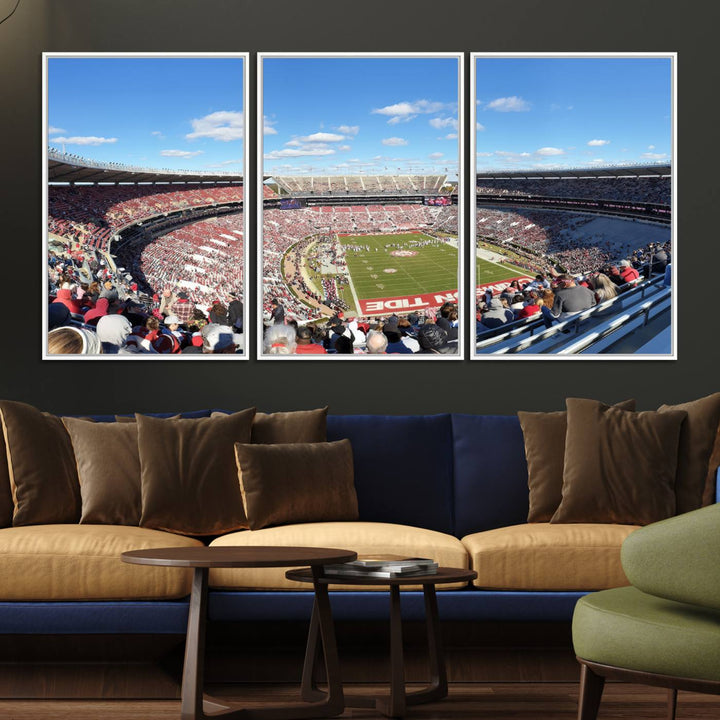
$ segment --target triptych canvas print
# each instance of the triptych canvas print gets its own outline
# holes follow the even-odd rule
[[[44,359],[243,360],[341,360],[670,359],[676,358],[675,105],[676,57],[672,54],[485,54],[472,52],[467,74],[464,53],[258,53],[256,74],[249,75],[250,54],[46,54],[44,58],[43,355]],[[257,113],[249,114],[249,94],[257,95]]]

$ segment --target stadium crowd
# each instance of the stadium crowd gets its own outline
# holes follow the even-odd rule
[[[619,177],[615,178],[569,178],[555,179],[551,178],[527,179],[511,178],[499,179],[477,178],[477,193],[481,195],[568,198],[580,199],[628,201],[669,205],[671,201],[671,183],[669,177]]]
[[[440,229],[449,232],[457,232],[457,206],[439,207],[414,204],[319,206],[291,210],[267,209],[263,210],[263,310],[266,315],[271,312],[271,298],[281,298],[288,313],[299,322],[305,322],[318,315],[318,311],[300,300],[299,296],[311,302],[329,306],[344,305],[334,300],[336,296],[325,297],[308,286],[300,271],[301,259],[307,247],[319,237],[369,233],[388,233],[421,230],[430,234]],[[286,256],[285,276],[283,273],[282,261],[289,248],[295,244],[293,251]],[[344,274],[339,272],[339,282],[343,282]]]
[[[399,315],[394,313],[380,318],[348,317],[338,309],[328,321],[300,322],[286,317],[281,303],[277,297],[272,299],[273,310],[270,322],[264,329],[262,351],[264,355],[274,356],[303,355],[322,356],[345,355],[452,355],[458,353],[458,313],[457,304],[448,302],[439,308]]]
[[[221,185],[187,184],[181,186],[169,185],[50,185],[48,193],[48,228],[50,232],[72,240],[87,248],[108,249],[108,241],[119,231],[128,225],[171,212],[243,200],[243,185]]]
[[[528,269],[534,269],[550,261],[561,266],[571,273],[589,272],[617,258],[629,258],[634,249],[631,235],[625,242],[611,241],[599,232],[583,232],[583,228],[595,219],[593,215],[559,211],[531,210],[527,209],[519,210],[479,208],[476,217],[477,237],[511,249],[528,259]]]
[[[552,266],[537,274],[533,280],[523,283],[517,280],[511,281],[500,293],[495,293],[491,287],[480,288],[476,311],[476,332],[479,339],[487,332],[511,323],[528,318],[542,319],[547,327],[630,290],[643,280],[655,274],[665,274],[671,262],[671,245],[669,241],[663,244],[652,243],[635,249],[626,257],[611,263],[598,264],[592,271],[581,273],[560,273]]]

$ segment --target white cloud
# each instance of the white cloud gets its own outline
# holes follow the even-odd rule
[[[390,118],[387,122],[387,124],[392,125],[396,125],[400,123],[404,123],[409,122],[416,118],[418,115],[406,115],[402,116],[395,116]]]
[[[73,136],[71,137],[61,137],[53,138],[53,142],[58,143],[62,143],[70,145],[82,145],[95,146],[117,142],[118,138],[109,138],[93,136]]]
[[[382,141],[382,144],[388,146],[404,146],[408,145],[408,141],[402,138],[398,137],[392,137],[388,138],[384,138]]]
[[[266,115],[263,118],[263,135],[277,135],[277,130],[273,126],[276,121],[269,119]]]
[[[264,158],[269,160],[290,157],[317,157],[335,154],[335,149],[323,143],[308,143],[298,147],[286,147],[285,149],[272,151],[264,155]]]
[[[490,152],[478,152],[476,153],[477,157],[490,157],[494,154]]]
[[[642,158],[653,160],[659,160],[663,159],[667,157],[667,153],[657,153],[647,152],[642,154]]]
[[[604,164],[605,162],[606,161],[602,158],[596,158],[591,160],[591,163],[596,164]]]
[[[345,139],[345,135],[323,132],[318,132],[298,139],[303,142],[325,142],[323,143],[339,142]]]
[[[336,128],[339,132],[345,135],[356,136],[359,132],[359,126],[352,126],[342,125]]]
[[[439,152],[433,152],[428,155],[429,158],[437,160],[443,157],[445,153]]]
[[[191,121],[193,132],[186,135],[186,139],[191,140],[199,138],[208,138],[224,142],[236,141],[242,139],[244,135],[244,120],[242,112],[228,111],[218,111]]]
[[[204,152],[200,150],[196,151],[187,151],[171,149],[169,150],[164,150],[160,152],[160,155],[166,157],[172,157],[187,158],[194,157]]]
[[[48,126],[48,134],[61,134],[67,132],[66,130],[52,126]]]
[[[587,143],[588,146],[595,147],[604,146],[610,144],[610,140],[598,139],[593,139]]]
[[[485,125],[484,127],[481,123],[477,122],[476,125],[476,131],[478,131],[480,132],[485,130]]]
[[[160,131],[153,131],[152,130],[151,135],[156,137],[159,139],[165,139],[165,135]]]
[[[458,134],[456,133],[448,133],[444,138],[444,139],[449,140],[453,140],[458,138]]]
[[[349,145],[341,145],[336,148],[340,151],[347,151],[351,150],[351,146]]]
[[[439,129],[447,128],[451,128],[454,130],[458,130],[458,119],[451,117],[437,117],[429,120],[429,124],[434,128]]]
[[[544,147],[537,150],[536,153],[537,155],[546,156],[556,156],[565,154],[564,150],[558,148],[552,147]]]
[[[413,102],[405,101],[373,109],[371,114],[377,114],[389,116],[388,124],[393,125],[403,122],[408,122],[416,117],[420,114],[425,114],[438,113],[446,110],[449,106],[443,103],[422,99]]]
[[[218,163],[208,164],[204,167],[213,168],[217,168],[226,166],[231,165],[242,165],[244,161],[241,159],[233,159],[229,160],[225,160]]]
[[[652,151],[656,149],[656,146],[654,145],[649,145],[647,149],[650,151]]]
[[[518,96],[510,96],[508,97],[503,97],[493,100],[486,105],[485,108],[499,112],[525,112],[530,110],[530,104],[525,100]]]

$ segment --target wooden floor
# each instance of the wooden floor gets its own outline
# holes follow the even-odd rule
[[[456,683],[451,685],[449,697],[441,702],[409,708],[407,718],[422,720],[572,720],[576,717],[578,685],[569,683]],[[84,701],[0,700],[0,719],[13,720],[180,720],[180,701]],[[635,720],[655,719],[665,720],[666,691],[643,686],[609,683],[605,690],[598,720],[622,719]],[[214,688],[216,696],[241,701],[250,707],[273,701],[286,702],[297,700],[297,686],[242,686],[242,696],[237,686]],[[704,720],[720,717],[720,698],[713,696],[680,692],[677,720]],[[383,717],[372,710],[347,709],[341,718],[367,720]],[[354,685],[345,689],[353,692],[374,693],[382,690],[382,686]]]

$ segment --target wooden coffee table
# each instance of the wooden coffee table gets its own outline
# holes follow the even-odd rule
[[[194,572],[189,612],[181,695],[181,720],[206,720],[219,717],[236,720],[286,720],[333,717],[342,713],[345,707],[330,605],[326,583],[322,582],[322,565],[356,560],[356,552],[339,549],[300,547],[221,547],[167,548],[124,552],[121,557],[123,561],[133,564],[193,568]],[[313,582],[315,593],[312,626],[316,647],[318,632],[321,638],[329,689],[316,701],[256,709],[245,709],[236,704],[221,703],[203,698],[208,582],[209,568],[249,568],[309,566],[307,582]]]
[[[338,575],[319,577],[316,569],[299,569],[286,572],[286,577],[291,580],[303,582],[313,582],[315,586],[341,585],[360,586],[390,586],[390,661],[391,671],[389,696],[377,698],[345,694],[345,704],[349,707],[373,707],[388,717],[404,717],[407,706],[433,701],[446,697],[448,692],[445,662],[440,637],[439,619],[435,586],[439,584],[471,581],[477,577],[477,572],[457,568],[439,567],[436,574],[394,578],[383,578],[354,576],[342,577]],[[431,683],[419,691],[405,692],[400,587],[423,585]],[[319,690],[315,679],[317,663],[320,652],[319,637],[321,633],[322,610],[318,604],[316,591],[316,602],[313,609],[302,681],[302,695],[305,700],[316,702],[328,694]]]

